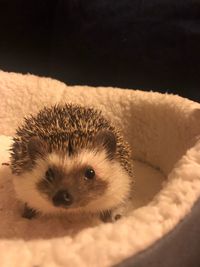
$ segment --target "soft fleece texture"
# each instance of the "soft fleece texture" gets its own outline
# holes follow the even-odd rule
[[[70,218],[41,218],[30,221],[20,218],[20,204],[16,201],[12,186],[10,170],[8,166],[0,166],[0,266],[24,267],[35,266],[45,267],[64,266],[110,266],[119,262],[126,258],[143,250],[165,235],[176,226],[185,215],[189,213],[194,203],[200,195],[200,145],[198,138],[200,131],[200,104],[172,95],[165,95],[151,92],[131,91],[113,88],[94,88],[79,86],[71,87],[52,79],[20,74],[0,72],[0,97],[1,101],[0,110],[0,163],[9,161],[8,149],[16,127],[20,124],[24,116],[36,112],[45,105],[61,102],[72,102],[90,105],[100,108],[109,117],[120,126],[133,149],[133,155],[136,171],[135,201],[128,217],[120,220],[114,224],[102,224],[95,220],[90,221],[86,218]],[[163,177],[167,179],[160,189]]]

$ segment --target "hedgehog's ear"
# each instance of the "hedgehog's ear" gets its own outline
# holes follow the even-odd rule
[[[100,146],[104,148],[105,148],[109,158],[112,159],[114,157],[116,150],[116,144],[117,142],[116,137],[113,132],[112,132],[108,130],[101,130],[95,137],[95,145]]]
[[[28,143],[28,147],[27,147],[29,155],[31,159],[35,159],[39,157],[43,157],[48,152],[47,145],[45,142],[38,137],[34,136],[35,137],[31,137]]]

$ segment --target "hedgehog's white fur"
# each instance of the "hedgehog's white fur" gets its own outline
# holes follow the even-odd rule
[[[130,191],[130,178],[120,164],[115,160],[109,160],[104,150],[96,152],[95,150],[91,150],[83,149],[78,155],[73,157],[61,156],[55,152],[47,155],[45,159],[38,159],[33,169],[13,178],[15,190],[19,199],[26,203],[31,207],[45,214],[63,212],[67,212],[67,210],[63,208],[54,207],[52,203],[41,194],[36,187],[36,185],[44,176],[46,171],[51,164],[66,169],[66,173],[80,165],[88,165],[93,167],[97,176],[101,177],[101,179],[107,181],[108,187],[104,194],[84,207],[71,209],[68,211],[75,212],[79,212],[83,211],[95,213],[116,207],[125,201]]]

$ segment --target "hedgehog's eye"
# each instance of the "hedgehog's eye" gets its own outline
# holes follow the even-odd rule
[[[90,180],[94,179],[95,175],[95,171],[91,168],[87,168],[85,171],[85,175],[84,173],[85,177],[85,180]]]
[[[50,182],[52,182],[53,181],[55,177],[54,178],[54,173],[52,169],[50,168],[46,171],[45,175],[45,179],[49,181]]]

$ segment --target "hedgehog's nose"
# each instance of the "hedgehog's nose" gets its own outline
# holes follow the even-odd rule
[[[61,190],[57,192],[53,198],[53,202],[55,206],[62,206],[60,205],[68,206],[72,204],[73,200],[71,195],[65,190]]]

